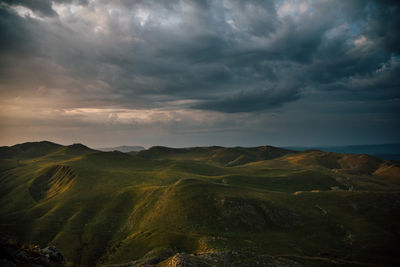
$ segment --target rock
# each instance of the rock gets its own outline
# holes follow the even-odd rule
[[[198,257],[187,255],[189,254],[183,253],[178,253],[176,254],[168,260],[166,266],[171,267],[204,267],[209,266],[209,265],[199,260]]]
[[[53,246],[49,246],[41,250],[42,252],[46,257],[49,261],[56,262],[64,262],[65,260],[62,254]]]
[[[1,237],[0,240],[0,266],[8,266],[6,267],[20,266],[50,267],[65,266],[65,261],[63,255],[54,247],[48,247],[41,250],[39,246],[27,245],[23,245],[19,243],[11,241],[5,238]]]

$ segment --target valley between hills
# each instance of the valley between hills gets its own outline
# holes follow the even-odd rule
[[[170,148],[158,146],[136,152],[124,153],[116,151],[106,152],[95,150],[80,144],[66,146],[45,141],[0,147],[0,235],[25,243],[56,247],[64,256],[66,266],[365,266],[400,266],[400,161],[383,160],[367,155],[331,153],[316,150],[296,151],[269,146],[248,148],[238,147],[216,147]]]

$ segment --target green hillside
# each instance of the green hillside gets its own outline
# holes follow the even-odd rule
[[[319,151],[298,152],[269,146],[250,148],[199,147],[178,149],[163,147],[156,147],[130,154],[119,152],[101,152],[79,144],[63,146],[47,142],[37,142],[0,148],[0,233],[25,242],[43,246],[54,245],[62,252],[69,266],[98,266],[130,263],[122,266],[182,266],[192,264],[201,266],[398,266],[400,249],[400,166],[398,162],[381,160],[367,155],[338,154]]]

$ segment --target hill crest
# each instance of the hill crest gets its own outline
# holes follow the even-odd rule
[[[400,209],[400,166],[396,162],[380,160],[368,155],[354,155],[313,151],[300,152],[268,146],[252,147],[205,147],[183,148],[154,147],[134,155],[120,152],[103,152],[78,144],[64,146],[45,143],[24,144],[27,149],[4,147],[0,159],[0,232],[12,235],[24,242],[55,246],[64,254],[70,266],[101,266],[151,258],[154,264],[160,263],[160,256],[166,259],[177,253],[199,254],[215,252],[215,259],[225,263],[221,253],[225,251],[251,252],[245,262],[233,262],[234,266],[256,266],[262,255],[293,255],[343,260],[348,259],[379,264],[398,263],[398,216]]]

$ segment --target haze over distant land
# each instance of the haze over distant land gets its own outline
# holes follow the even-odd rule
[[[395,160],[400,160],[400,144],[375,144],[373,145],[359,145],[337,146],[313,147],[298,146],[296,147],[286,147],[286,148],[300,151],[309,150],[320,150],[328,152],[343,153],[362,154],[366,154],[373,155],[377,157],[382,159]]]
[[[145,150],[145,148],[141,146],[128,146],[124,145],[124,146],[113,147],[105,148],[98,148],[98,150],[105,151],[112,151],[129,152],[135,152]]]
[[[151,1],[58,0],[24,1],[0,0],[0,145],[10,145],[30,141],[49,140],[60,144],[83,143],[91,147],[113,147],[123,144],[138,144],[148,147],[155,145],[182,147],[218,145],[223,146],[255,146],[268,144],[278,146],[325,146],[400,143],[400,2],[393,0],[366,0],[310,1],[302,0],[236,1],[197,1],[193,0]]]

